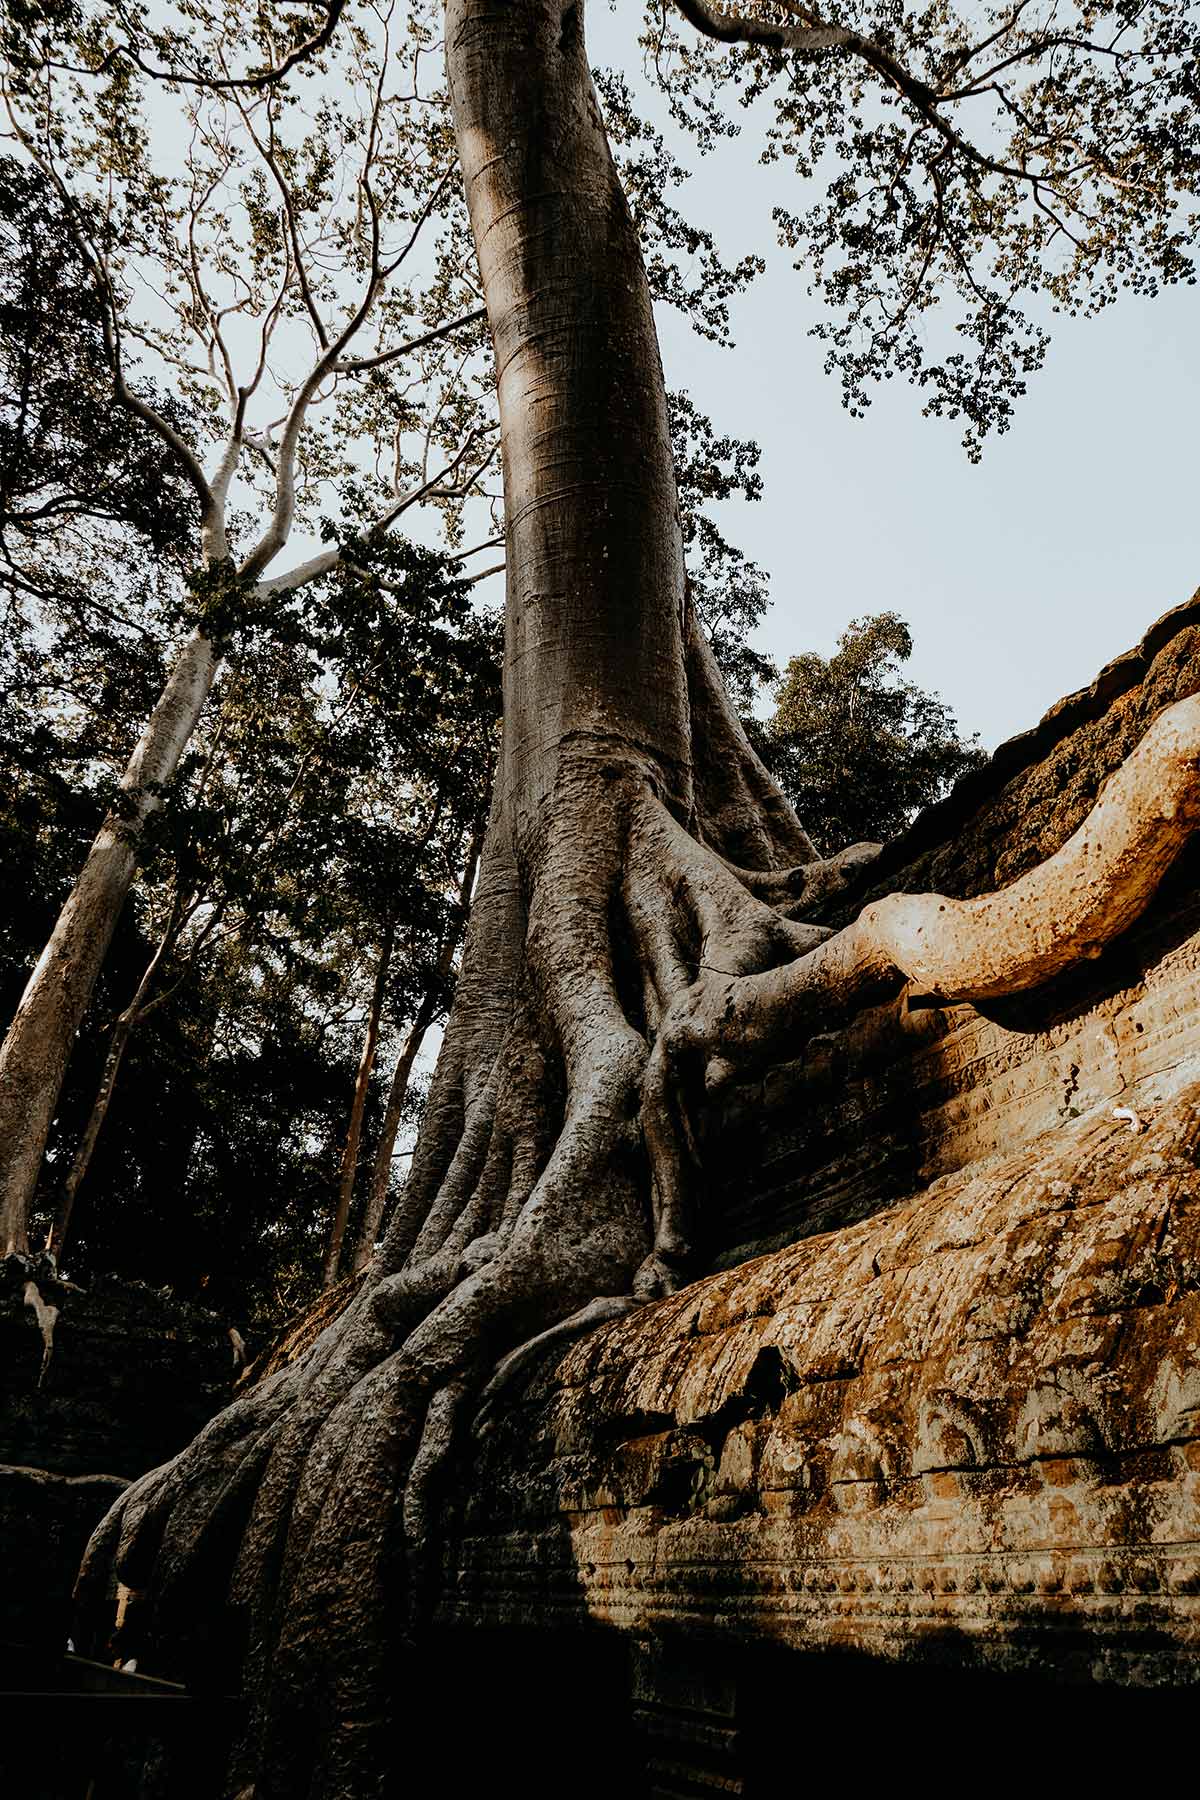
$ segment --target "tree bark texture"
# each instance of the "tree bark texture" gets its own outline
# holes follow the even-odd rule
[[[146,820],[160,803],[158,789],[173,777],[212,686],[220,658],[212,641],[197,631],[185,644],[122,778],[121,787],[129,799],[125,817],[115,810],[105,819],[29,982],[0,1051],[0,1229],[4,1255],[28,1251],[28,1223],[46,1140],[54,1116],[67,1063],[136,870],[138,847]]]
[[[503,437],[508,575],[503,747],[459,982],[409,1179],[378,1254],[340,1313],[293,1362],[271,1369],[172,1464],[135,1484],[96,1532],[81,1579],[82,1631],[103,1642],[111,1576],[141,1596],[122,1649],[158,1672],[185,1675],[218,1659],[239,1669],[249,1713],[229,1768],[229,1794],[357,1798],[381,1790],[397,1639],[418,1633],[438,1574],[440,1498],[456,1439],[484,1391],[493,1405],[531,1342],[546,1344],[685,1282],[692,1211],[702,1190],[691,1117],[705,1093],[747,1062],[795,1051],[825,1015],[903,977],[910,952],[934,979],[953,904],[930,896],[920,917],[875,917],[836,936],[802,921],[807,905],[847,882],[864,849],[823,863],[746,741],[688,605],[661,371],[639,246],[609,153],[586,60],[580,5],[544,0],[449,0],[445,41],[461,164],[493,338]],[[1158,801],[1121,854],[1104,905],[1151,883],[1192,825],[1199,722],[1190,713],[1133,784],[1142,800],[1170,762],[1174,817]],[[1031,955],[1034,980],[1079,952],[1079,932],[1049,941],[1035,931],[1021,945],[1013,934],[999,979],[1019,985]],[[1021,895],[1020,914],[1071,911],[1055,882],[1079,877],[1079,858],[1044,891]],[[994,921],[980,915],[974,948],[989,970]],[[970,947],[954,965],[954,991],[970,991]],[[1070,914],[1094,943],[1095,906]]]

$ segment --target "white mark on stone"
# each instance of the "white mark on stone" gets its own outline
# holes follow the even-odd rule
[[[1128,1121],[1130,1131],[1135,1135],[1141,1132],[1143,1128],[1143,1123],[1139,1115],[1132,1107],[1113,1107],[1111,1116],[1115,1119]]]

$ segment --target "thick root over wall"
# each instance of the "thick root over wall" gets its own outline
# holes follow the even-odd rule
[[[294,1362],[261,1378],[173,1462],[135,1483],[96,1531],[81,1577],[80,1602],[95,1648],[110,1640],[114,1582],[125,1613],[123,1650],[155,1672],[240,1685],[248,1706],[226,1785],[230,1796],[364,1795],[382,1791],[381,1746],[395,1696],[389,1686],[398,1644],[418,1632],[437,1573],[439,1496],[458,1428],[524,1364],[523,1346],[544,1344],[675,1288],[687,1275],[689,1208],[698,1189],[693,1114],[698,1099],[742,1068],[799,1052],[806,1035],[872,993],[909,978],[951,1000],[991,996],[1036,984],[1100,946],[1136,918],[1200,816],[1200,695],[1163,712],[1075,835],[1055,856],[1002,893],[965,902],[902,895],[872,906],[836,936],[794,920],[806,894],[843,880],[855,858],[749,875],[705,839],[703,820],[678,821],[635,759],[594,753],[564,758],[538,885],[525,905],[498,803],[454,1021],[446,1039],[415,1170],[383,1249],[344,1310]]]

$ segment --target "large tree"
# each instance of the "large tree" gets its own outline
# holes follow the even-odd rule
[[[812,901],[848,879],[855,857],[823,862],[746,741],[688,598],[668,412],[639,237],[610,151],[586,53],[580,0],[449,0],[445,44],[456,140],[494,354],[502,436],[508,597],[502,752],[461,979],[403,1203],[353,1300],[298,1358],[259,1382],[170,1466],[136,1483],[95,1535],[81,1592],[100,1615],[112,1571],[137,1594],[150,1667],[237,1661],[249,1704],[228,1780],[261,1796],[377,1792],[397,1637],[418,1626],[437,1539],[438,1488],[455,1435],[500,1361],[500,1384],[530,1341],[665,1295],[687,1279],[695,1106],[723,1081],[908,973],[947,997],[974,998],[1035,984],[1133,918],[1196,819],[1197,702],[1183,702],[1158,721],[1072,841],[1012,890],[967,903],[909,896],[875,904],[834,937],[802,920]],[[939,257],[954,268],[991,240],[1025,280],[1060,229],[1023,216],[1108,206],[1113,257],[1154,260],[1171,230],[1170,110],[1193,105],[1178,8],[1090,9],[1067,31],[1054,10],[1034,29],[1024,5],[973,30],[946,8],[911,20],[887,6],[853,28],[816,19],[805,7],[742,21],[687,0],[684,14],[713,38],[761,44],[764,76],[783,70],[783,116],[798,137],[810,89],[815,130],[869,87],[906,123],[844,144],[900,216],[875,241],[881,271],[907,229],[917,178],[932,183],[933,213],[908,234],[918,285]],[[951,120],[986,85],[1008,104],[1011,68],[1041,82],[1040,101],[1022,88],[1010,136],[1033,135],[1023,155],[972,145]],[[1150,33],[1166,74],[1122,90],[1126,38]],[[999,315],[979,301],[988,353]]]

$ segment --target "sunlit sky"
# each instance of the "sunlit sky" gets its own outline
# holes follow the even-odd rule
[[[735,350],[712,348],[665,310],[659,320],[667,382],[688,389],[721,429],[760,442],[765,497],[725,514],[734,540],[771,572],[773,604],[761,639],[778,661],[801,649],[830,650],[848,619],[889,607],[909,620],[915,639],[911,678],[939,691],[988,748],[1032,724],[1059,697],[1089,682],[1104,663],[1134,644],[1152,621],[1200,587],[1200,510],[1194,421],[1200,416],[1200,290],[1184,288],[1149,302],[1132,299],[1095,321],[1058,321],[1046,367],[1033,379],[1007,436],[989,441],[980,467],[968,463],[955,423],[922,418],[916,390],[896,380],[886,385],[863,421],[851,419],[841,406],[840,383],[823,372],[823,345],[807,335],[816,308],[773,234],[771,206],[796,200],[795,178],[785,169],[758,166],[758,134],[748,124],[740,139],[702,162],[682,193],[683,209],[714,229],[728,261],[755,250],[767,258],[767,272],[734,307]],[[591,57],[630,66],[629,10],[592,5],[589,23]]]

